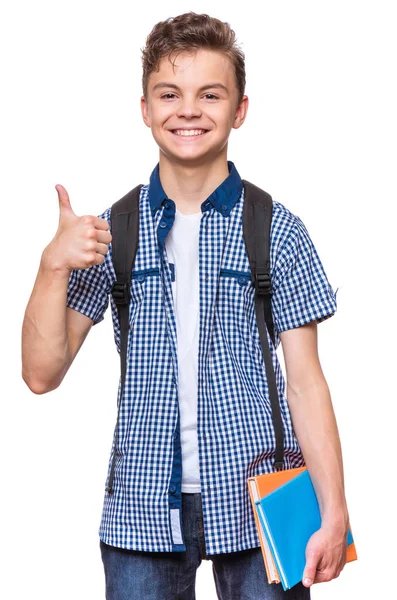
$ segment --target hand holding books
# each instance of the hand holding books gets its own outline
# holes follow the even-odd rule
[[[310,556],[310,545],[317,546],[317,538],[323,536],[324,532],[320,532],[321,524],[320,510],[312,483],[306,467],[301,468],[282,471],[249,478],[248,483],[267,573],[269,583],[277,583],[281,581],[284,590],[291,588],[304,577],[308,577],[315,581],[315,571],[318,566],[317,562],[318,556]],[[346,562],[356,560],[357,556],[350,528],[347,539],[347,549]],[[308,560],[306,564],[306,550]]]

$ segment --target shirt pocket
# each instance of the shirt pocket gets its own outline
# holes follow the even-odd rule
[[[153,268],[137,271],[132,271],[131,278],[131,285],[130,289],[131,295],[130,301],[129,322],[130,330],[132,329],[139,311],[144,301],[147,284],[148,282],[152,283],[152,277],[159,277],[160,273],[158,268]]]
[[[241,367],[240,375],[244,380],[242,385],[251,391],[251,397],[253,402],[259,403],[261,410],[265,409],[267,417],[271,418],[271,409],[268,397],[268,388],[266,372],[256,318],[255,303],[255,286],[251,279],[251,272],[223,269],[220,271],[219,299],[219,316],[218,320],[219,326],[222,330],[222,339],[227,341],[227,347],[232,359]]]
[[[221,269],[220,273],[218,302],[219,310],[222,312],[221,319],[227,326],[231,330],[238,334],[247,343],[249,337],[252,337],[252,317],[254,313],[254,289],[251,280],[251,275],[250,271],[243,271],[227,269]]]
[[[251,279],[251,271],[241,271],[226,269],[221,269],[220,273],[219,300],[219,308],[223,315],[220,320],[225,324],[228,332],[234,341],[235,335],[244,346],[246,351],[251,358],[255,357],[256,368],[260,371],[264,369],[262,350],[259,333],[256,320],[255,301],[255,286]]]
[[[240,287],[244,287],[251,283],[251,271],[241,271],[226,269],[220,269],[220,277],[229,278],[236,280]]]

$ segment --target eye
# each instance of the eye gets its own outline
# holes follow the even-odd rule
[[[170,92],[168,93],[167,93],[161,96],[162,100],[163,98],[166,99],[173,99],[168,97],[172,96],[173,97],[176,95]]]
[[[209,98],[210,100],[213,99],[219,99],[219,97],[211,93],[207,93],[206,95],[205,93],[205,97],[211,96],[213,98]]]

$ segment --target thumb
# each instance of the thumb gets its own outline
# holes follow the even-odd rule
[[[70,214],[74,214],[73,210],[71,206],[69,196],[67,190],[63,186],[58,184],[54,187],[57,191],[58,195],[60,215],[61,220],[62,216],[68,213]]]
[[[318,562],[318,555],[313,552],[308,552],[306,558],[306,563],[302,580],[303,584],[307,587],[309,587],[313,584],[316,574]]]

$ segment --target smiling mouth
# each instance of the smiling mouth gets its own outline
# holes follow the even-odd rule
[[[174,130],[170,130],[172,134],[173,134],[178,137],[185,140],[192,140],[202,138],[208,131],[209,130],[201,129],[176,129]]]

